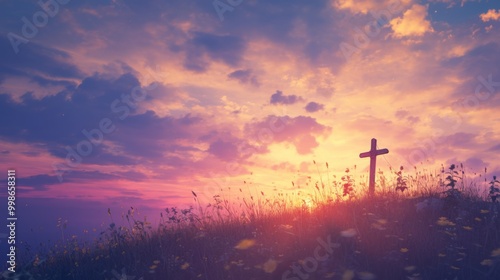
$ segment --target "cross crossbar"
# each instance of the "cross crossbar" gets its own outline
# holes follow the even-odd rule
[[[369,157],[370,159],[370,172],[369,191],[369,195],[372,196],[374,195],[375,187],[376,161],[376,156],[381,155],[389,153],[389,149],[383,149],[377,150],[377,141],[374,137],[371,140],[371,147],[370,151],[359,154],[360,158],[364,158]]]

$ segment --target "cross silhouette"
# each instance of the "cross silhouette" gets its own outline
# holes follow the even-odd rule
[[[371,147],[370,151],[359,154],[360,158],[370,157],[370,169],[369,190],[369,195],[372,196],[374,195],[375,187],[376,161],[376,156],[381,155],[389,153],[389,149],[383,149],[377,150],[377,141],[374,137],[371,140]]]

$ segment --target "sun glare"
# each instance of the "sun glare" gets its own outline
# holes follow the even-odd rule
[[[307,208],[310,212],[311,211],[314,205],[312,200],[310,199],[312,198],[307,198],[303,199],[303,206]]]

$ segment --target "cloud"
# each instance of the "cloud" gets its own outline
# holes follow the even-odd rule
[[[500,70],[497,65],[500,65],[500,57],[497,55],[500,51],[500,44],[492,41],[476,46],[465,53],[461,56],[442,61],[442,66],[457,69],[459,76],[460,83],[456,87],[454,91],[454,96],[466,99],[462,102],[475,100],[483,106],[489,106],[494,107],[498,105],[493,94],[499,90]]]
[[[487,150],[489,151],[500,151],[500,144],[493,146],[492,147]]]
[[[479,145],[476,141],[476,136],[478,135],[471,133],[459,132],[457,133],[443,137],[445,143],[448,145],[456,148],[471,149],[476,146],[480,146]]]
[[[420,117],[416,116],[408,116],[407,119],[408,122],[412,124],[414,124],[418,122],[420,122]]]
[[[399,119],[407,117],[409,114],[409,112],[405,110],[398,110],[395,114],[395,116]]]
[[[47,189],[48,186],[59,183],[58,182],[58,180],[57,176],[52,176],[45,174],[41,174],[39,175],[35,175],[27,177],[18,178],[18,183],[20,186],[24,186],[31,187],[36,190],[43,190]]]
[[[449,8],[451,8],[455,6],[456,4],[460,3],[460,7],[462,7],[468,2],[480,2],[483,0],[428,0],[428,2],[433,3],[443,3],[450,4],[446,7]]]
[[[404,12],[403,16],[390,20],[391,27],[394,32],[394,36],[397,38],[408,37],[418,37],[423,35],[429,32],[433,32],[433,29],[429,20],[426,19],[428,14],[427,10],[427,6],[422,5],[414,4],[411,8]]]
[[[487,12],[482,14],[480,14],[480,17],[483,22],[494,21],[499,21],[500,19],[500,10],[491,9]]]
[[[124,122],[119,124],[121,129],[112,135],[112,140],[117,142],[122,148],[122,151],[129,156],[133,156],[154,161],[163,159],[166,153],[184,153],[194,149],[187,146],[185,150],[183,145],[178,145],[184,140],[190,139],[199,132],[203,131],[199,126],[204,122],[200,117],[192,116],[188,114],[181,117],[174,117],[170,116],[160,117],[150,110],[142,114],[132,116],[128,118]],[[140,131],[140,135],[135,134]],[[134,137],[130,136],[137,135]]]
[[[464,166],[467,168],[477,172],[483,170],[489,166],[489,164],[481,159],[477,157],[470,157],[464,162]]]
[[[121,171],[117,172],[105,173],[97,171],[84,171],[74,170],[65,174],[64,179],[66,183],[71,182],[80,182],[89,180],[90,177],[92,181],[97,181],[124,180],[136,182],[145,180],[147,177],[146,175],[140,172],[134,171]],[[26,177],[21,177],[17,179],[19,186],[27,187],[31,187],[32,190],[39,191],[47,190],[48,186],[57,185],[60,183],[58,177],[53,175],[43,174],[39,174]]]
[[[281,162],[278,164],[274,164],[270,167],[271,169],[276,171],[281,172],[284,170],[288,171],[289,172],[294,172],[298,170],[297,166],[291,163],[287,162]]]
[[[25,94],[18,103],[7,94],[0,94],[0,108],[13,119],[0,128],[0,138],[10,142],[21,142],[41,145],[54,157],[65,160],[71,151],[77,151],[79,144],[88,141],[88,137],[83,131],[95,136],[102,134],[102,143],[92,146],[91,153],[82,159],[82,164],[112,165],[116,166],[135,165],[143,163],[152,163],[164,157],[166,153],[187,155],[198,150],[181,143],[182,139],[190,139],[194,131],[202,134],[202,129],[192,129],[202,122],[202,118],[188,114],[175,117],[168,116],[161,117],[151,110],[140,112],[140,102],[125,98],[135,88],[142,88],[135,75],[125,74],[118,77],[112,77],[102,74],[96,74],[86,78],[75,88],[66,90],[56,94],[37,99],[30,94]],[[149,90],[144,102],[160,97],[164,100],[166,95],[171,95],[171,99],[175,99],[175,94],[160,86],[155,89]],[[100,124],[103,119],[108,119],[115,128],[112,132],[108,133],[99,132]]]
[[[308,112],[313,113],[311,112],[316,112],[322,110],[323,110],[324,106],[325,105],[314,102],[310,102],[306,105],[305,110]]]
[[[239,155],[238,151],[238,147],[233,143],[228,141],[224,141],[220,139],[210,144],[210,146],[208,150],[208,152],[225,161],[232,161],[237,159]]]
[[[233,72],[228,75],[228,78],[233,79],[238,81],[242,84],[247,84],[258,87],[260,84],[257,78],[253,73],[254,72],[250,69],[240,69],[242,70],[237,70]]]
[[[64,183],[83,183],[87,181],[98,180],[102,174],[91,173],[98,166],[106,166],[108,177],[103,178],[111,181],[129,177],[129,180],[140,179],[142,174],[125,173],[121,174],[111,171],[127,169],[148,170],[148,179],[160,179],[171,182],[187,178],[194,172],[200,176],[223,173],[225,162],[237,160],[242,164],[251,154],[261,154],[269,151],[264,147],[255,147],[240,138],[226,136],[234,133],[241,133],[237,125],[229,123],[221,124],[212,120],[210,116],[216,105],[203,105],[207,112],[189,114],[177,112],[173,115],[168,112],[161,117],[150,108],[159,102],[163,104],[156,107],[162,109],[174,102],[184,106],[183,101],[190,98],[181,97],[170,87],[159,85],[154,89],[148,89],[146,99],[140,102],[126,100],[126,96],[130,94],[134,88],[144,88],[134,74],[128,73],[116,76],[112,68],[112,73],[97,73],[85,78],[75,86],[37,99],[30,93],[24,95],[16,102],[10,94],[0,94],[0,109],[11,117],[11,121],[0,127],[0,140],[10,143],[25,143],[39,147],[41,151],[46,152],[47,160],[46,177],[27,178],[26,182],[36,190],[46,191],[48,186],[59,181],[54,175],[53,164],[63,172]],[[75,168],[67,166],[69,151],[78,151],[79,144],[89,140],[82,130],[93,131],[99,128],[99,122],[107,117],[116,128],[112,133],[103,134],[103,142],[93,146],[90,154],[82,157],[81,163]],[[203,138],[211,132],[215,132],[212,136]],[[133,69],[127,69],[131,72],[136,73]]]
[[[245,41],[240,37],[232,35],[220,35],[202,32],[194,32],[192,38],[183,46],[186,51],[186,56],[184,65],[187,69],[199,72],[204,72],[210,63],[209,59],[216,61],[222,62],[229,66],[238,66],[242,59],[246,45]]]
[[[408,121],[408,122],[412,124],[416,123],[420,121],[420,119],[418,116],[414,116],[410,115],[410,112],[406,110],[398,110],[397,112],[396,110],[395,117],[398,119],[404,119]]]
[[[37,99],[30,93],[23,95],[20,102],[16,102],[7,94],[0,94],[0,107],[11,116],[14,121],[8,123],[0,128],[0,135],[12,141],[20,141],[56,143],[64,145],[71,144],[81,139],[81,130],[94,128],[102,118],[113,116],[110,106],[115,99],[121,99],[121,94],[130,93],[131,89],[140,84],[133,75],[124,75],[118,78],[105,78],[97,74],[83,80],[81,84],[76,88],[66,90],[53,95]],[[130,113],[134,112],[136,108],[130,108]]]
[[[349,10],[353,13],[358,13],[367,14],[370,12],[374,12],[378,11],[382,8],[388,9],[390,6],[393,11],[402,9],[405,6],[412,2],[412,0],[395,0],[397,1],[391,0],[332,0],[333,6],[338,9]]]
[[[83,78],[84,74],[72,61],[73,59],[70,54],[64,51],[32,42],[24,46],[20,55],[14,55],[9,41],[5,36],[0,36],[0,61],[3,61],[0,65],[0,85],[6,77],[24,77],[43,86],[51,84],[58,84],[66,86],[75,85],[68,79],[79,78]]]
[[[303,116],[292,117],[286,116],[279,117],[277,116],[271,115],[259,122],[247,125],[245,129],[247,137],[251,138],[257,135],[267,134],[263,144],[280,143],[286,143],[294,145],[299,154],[310,154],[314,148],[318,147],[319,143],[317,142],[316,137],[325,137],[329,135],[331,131],[331,127],[322,125],[317,122],[315,118]]]
[[[441,3],[448,4],[447,9],[455,7],[459,2],[462,8],[466,2],[480,1],[482,0],[428,0],[428,2],[433,3]]]
[[[282,104],[289,105],[294,104],[299,101],[303,101],[302,97],[294,95],[283,95],[283,92],[278,90],[276,93],[271,96],[270,100],[270,104]]]
[[[300,60],[301,65],[314,66],[322,64],[337,72],[345,61],[341,54],[337,53],[339,42],[343,40],[344,35],[337,23],[337,19],[341,17],[340,12],[332,9],[330,1],[310,1],[302,2],[298,5],[284,5],[281,1],[263,1],[256,5],[249,5],[242,9],[235,9],[231,14],[231,24],[216,24],[217,34],[234,34],[242,37],[248,43],[248,51],[259,50],[259,54],[251,59],[263,59],[274,62],[282,55],[290,57],[291,61]],[[201,2],[196,2],[201,6],[214,8],[210,5],[206,5]],[[238,13],[245,16],[236,16]],[[214,19],[218,20],[216,14]],[[252,19],[250,24],[248,18]],[[269,59],[265,58],[269,55]]]

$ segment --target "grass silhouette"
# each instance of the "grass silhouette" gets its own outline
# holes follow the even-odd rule
[[[242,189],[235,189],[243,195],[232,202],[225,197],[224,190],[213,198],[213,203],[206,205],[200,203],[197,193],[191,192],[197,205],[186,209],[168,208],[161,215],[161,222],[155,228],[145,219],[137,219],[134,207],[124,214],[124,225],[117,226],[109,208],[110,226],[92,243],[82,243],[73,238],[55,246],[44,254],[24,263],[19,269],[21,279],[266,279],[495,279],[500,279],[500,222],[498,216],[498,182],[495,177],[489,183],[470,179],[465,172],[454,165],[435,173],[415,168],[410,175],[402,168],[390,171],[389,176],[379,171],[375,197],[369,198],[363,195],[368,189],[364,175],[356,178],[356,167],[346,170],[339,180],[330,174],[326,163],[328,179],[324,181],[318,167],[319,182],[308,181],[307,186],[315,192],[310,195],[299,194],[293,195],[281,193],[270,198],[262,191],[247,197]],[[4,274],[4,278],[16,279],[14,275]]]

